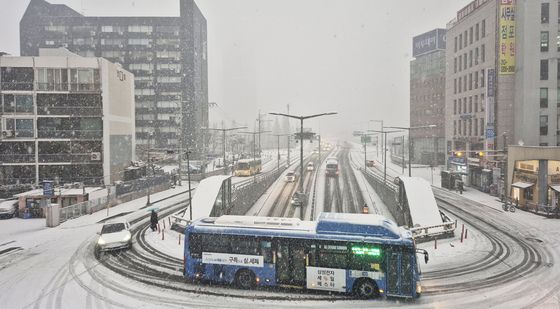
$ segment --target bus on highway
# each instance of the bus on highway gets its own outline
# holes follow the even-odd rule
[[[185,229],[184,256],[184,276],[189,280],[215,282],[234,285],[244,289],[250,289],[259,286],[284,286],[353,294],[362,298],[372,298],[386,296],[412,298],[418,297],[421,292],[419,265],[416,257],[417,251],[423,254],[426,264],[428,259],[427,251],[416,249],[410,232],[382,216],[376,215],[332,213],[321,213],[317,221],[302,221],[296,218],[286,218],[235,216],[208,217],[197,220]]]
[[[235,176],[252,176],[260,172],[261,172],[262,168],[261,160],[259,159],[243,159],[238,161],[235,167]]]
[[[328,158],[326,162],[326,176],[331,177],[338,177],[339,173],[339,171],[338,160],[335,158]]]

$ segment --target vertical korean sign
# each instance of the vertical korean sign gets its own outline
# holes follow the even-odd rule
[[[499,75],[510,75],[515,73],[516,36],[515,19],[515,0],[500,0],[499,25],[499,52],[498,65]]]
[[[487,79],[486,92],[486,102],[485,107],[486,127],[485,138],[486,136],[485,149],[487,151],[494,149],[495,139],[496,134],[495,131],[495,100],[496,74],[495,69],[487,69],[486,72]]]

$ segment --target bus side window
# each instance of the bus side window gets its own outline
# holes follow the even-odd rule
[[[201,258],[202,254],[202,246],[201,235],[199,234],[190,234],[189,237],[189,248],[191,255],[192,258]]]
[[[348,248],[346,244],[332,243],[327,243],[325,244],[319,244],[318,257],[318,266],[321,267],[331,268],[346,269],[348,265]]]
[[[273,257],[272,244],[270,240],[261,240],[260,243],[261,250],[261,254],[264,258],[264,263],[272,263],[273,261]]]
[[[252,237],[243,237],[235,236],[230,239],[231,246],[232,246],[231,251],[232,253],[248,255],[260,255],[259,243],[256,238]]]
[[[229,237],[225,237],[221,235],[209,235],[201,234],[201,240],[204,253],[205,252],[225,253],[229,253],[231,249],[230,244],[235,247],[235,244],[231,241]]]

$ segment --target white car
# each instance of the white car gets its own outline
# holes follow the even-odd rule
[[[314,169],[314,164],[313,162],[309,162],[307,166],[307,171],[313,171]]]
[[[295,182],[296,178],[296,174],[293,172],[288,172],[285,176],[285,181],[288,182]]]
[[[14,218],[18,216],[18,200],[16,199],[11,199],[9,200],[0,200],[0,218]]]
[[[96,256],[101,252],[117,250],[124,249],[129,249],[132,244],[130,229],[130,224],[125,220],[118,221],[113,221],[105,223],[102,228],[101,232],[98,232],[99,236],[95,249]]]

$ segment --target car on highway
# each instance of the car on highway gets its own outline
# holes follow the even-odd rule
[[[313,162],[309,162],[307,166],[307,171],[313,171],[314,169],[314,164]]]
[[[0,200],[0,218],[14,218],[18,216],[18,200],[16,199],[9,199],[7,200]]]
[[[130,224],[125,220],[117,220],[115,221],[111,221],[104,224],[100,232],[98,232],[99,236],[97,243],[95,247],[95,253],[97,257],[101,252],[112,251],[131,248],[132,244],[131,234],[130,229]]]
[[[305,194],[299,192],[295,192],[291,199],[291,205],[294,206],[303,206],[305,199]]]
[[[285,176],[285,181],[288,182],[295,182],[296,178],[296,176],[295,172],[288,172]]]

